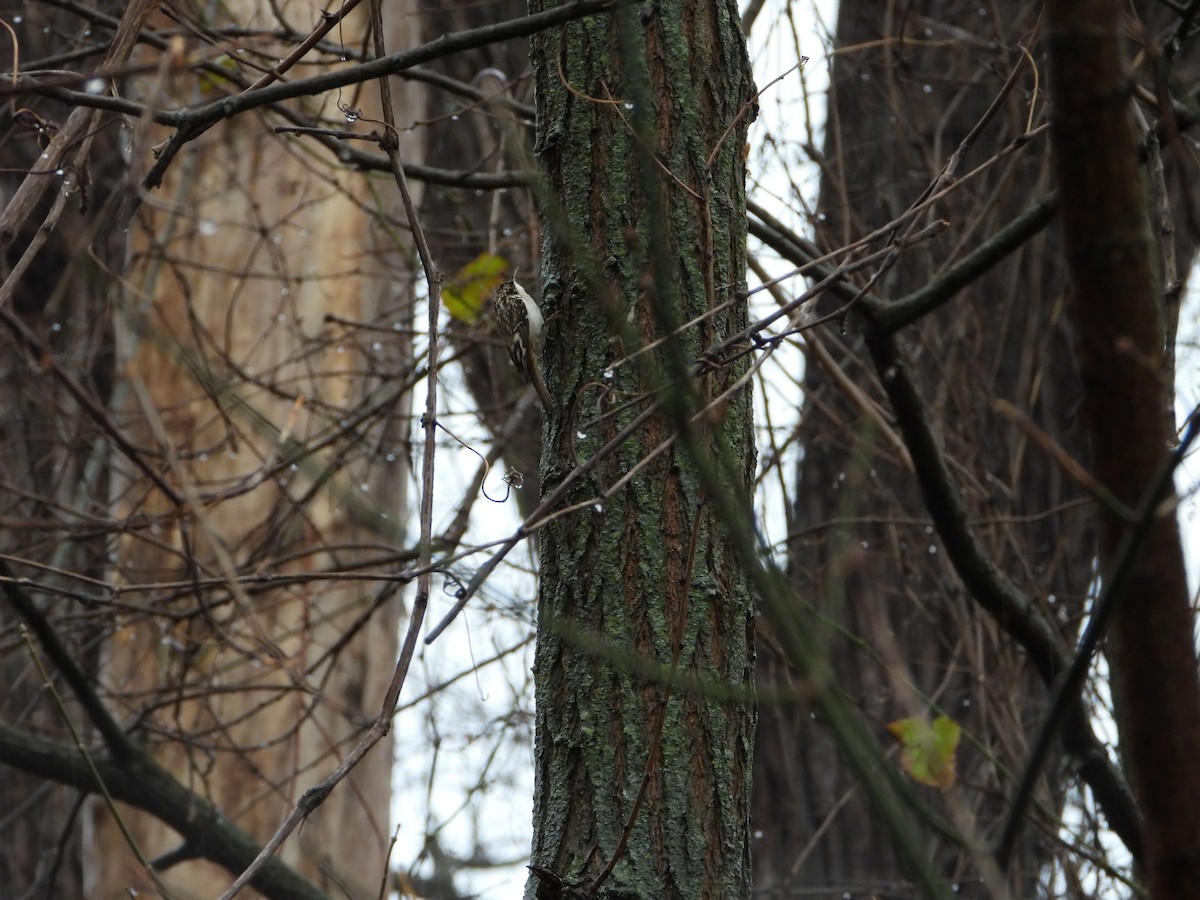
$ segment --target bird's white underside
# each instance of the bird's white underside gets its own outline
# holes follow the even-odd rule
[[[535,346],[539,348],[542,339],[544,326],[544,319],[539,307],[528,292],[514,279],[512,283],[517,294],[525,305],[529,328],[530,337]]]

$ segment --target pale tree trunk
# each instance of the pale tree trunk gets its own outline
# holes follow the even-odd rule
[[[959,754],[959,787],[943,798],[931,791],[927,798],[983,846],[992,839],[1013,783],[999,773],[1021,770],[1048,691],[1012,638],[977,607],[950,566],[903,455],[863,407],[845,393],[811,353],[804,377],[809,400],[794,515],[793,566],[797,589],[851,638],[835,638],[828,649],[840,686],[878,727],[897,718],[945,710],[981,743],[965,743]],[[901,343],[971,516],[973,530],[1002,572],[1037,599],[1067,647],[1074,637],[1092,575],[1094,530],[1080,491],[1030,435],[1039,430],[1081,460],[1083,443],[1077,419],[1081,390],[1064,315],[1065,268],[1057,226],[1053,223],[904,334]],[[899,6],[846,0],[840,7],[832,85],[817,237],[824,250],[841,246],[887,223],[917,201],[998,96],[998,112],[977,135],[954,175],[961,177],[1025,132],[1032,78],[1029,66],[1006,97],[1001,88],[1022,57],[1018,44],[1033,34],[1041,6],[1010,0],[986,6],[942,0]],[[865,799],[840,761],[833,743],[802,702],[762,709],[755,784],[756,882],[766,896],[790,896],[816,890],[906,897],[905,878]],[[932,207],[919,221],[946,218],[951,228],[940,239],[908,249],[873,289],[878,296],[897,298],[919,290],[1052,189],[1045,133]],[[838,367],[886,411],[887,401],[850,316],[847,330],[822,329],[814,335]],[[1030,827],[1016,855],[1011,879],[1015,896],[1033,896],[1054,855],[1052,838]],[[967,897],[983,892],[977,858],[949,842],[933,848],[944,875]],[[789,685],[795,677],[765,642],[760,657],[760,684]],[[1038,795],[1051,811],[1062,807],[1062,769],[1052,764]],[[997,412],[995,400],[1008,402],[1035,426],[1032,432]]]
[[[567,482],[574,465],[594,455],[638,414],[646,387],[668,385],[657,397],[665,406],[562,496],[564,504],[587,499],[629,473],[634,476],[602,504],[554,521],[542,531],[537,660],[533,873],[526,896],[557,897],[567,886],[587,884],[597,897],[730,898],[749,895],[748,806],[754,713],[748,695],[753,666],[751,604],[745,577],[727,530],[714,495],[745,500],[753,468],[749,391],[741,389],[696,425],[687,416],[734,384],[745,359],[694,378],[688,369],[704,348],[744,327],[744,141],[753,87],[734,5],[698,0],[678,5],[631,7],[542,34],[531,41],[538,111],[537,159],[546,179],[541,211],[549,388],[563,402],[550,411],[543,457],[543,496]],[[605,375],[605,369],[641,344],[670,335],[665,348]],[[715,451],[727,481],[706,481],[696,461]],[[635,464],[674,433],[679,442],[635,473]],[[672,335],[675,326],[720,307],[703,325]]]
[[[126,468],[117,479],[115,515],[139,522],[116,547],[117,573],[137,607],[171,616],[169,625],[131,611],[106,645],[101,679],[123,719],[182,783],[213,800],[230,819],[264,842],[303,791],[334,768],[376,716],[395,661],[400,598],[378,582],[298,581],[279,587],[239,580],[246,575],[300,575],[352,568],[403,539],[406,495],[406,396],[399,392],[381,412],[360,423],[343,419],[361,406],[380,402],[408,377],[413,271],[388,232],[376,226],[364,175],[310,159],[302,142],[270,134],[271,117],[250,115],[213,127],[174,161],[164,184],[143,203],[133,227],[126,293],[116,313],[120,381],[113,413],[179,496],[177,505]],[[386,877],[392,743],[379,744],[282,849],[282,859],[330,894],[373,898]],[[232,878],[212,864],[186,861],[191,849],[154,819],[123,807],[121,814],[145,856],[178,855],[162,878],[179,895],[215,896]],[[86,896],[109,899],[149,887],[103,804],[92,802]],[[179,107],[215,97],[202,78],[139,81],[137,89]],[[389,8],[390,45],[415,44],[415,17]],[[274,5],[265,2],[228,9],[242,23],[272,23]],[[313,455],[288,456],[296,446],[344,430],[344,435]],[[374,86],[345,99],[373,117]],[[364,16],[345,23],[339,37],[357,48]],[[398,84],[397,103],[413,105],[419,94]],[[150,141],[134,148],[134,163],[145,165]],[[373,326],[363,336],[353,330],[354,322]]]

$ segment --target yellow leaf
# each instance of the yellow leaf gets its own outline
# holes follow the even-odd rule
[[[447,281],[442,290],[443,303],[453,318],[469,325],[478,320],[487,299],[501,282],[509,266],[509,261],[495,254],[483,253],[465,265]]]
[[[947,790],[956,783],[956,751],[961,735],[961,726],[948,716],[941,715],[931,723],[920,717],[912,717],[895,721],[886,726],[888,731],[899,740],[902,748],[901,765],[905,772],[918,783]]]
[[[231,80],[223,75],[222,72],[235,73],[238,67],[237,62],[230,56],[223,54],[214,60],[210,67],[200,71],[199,78],[202,93],[207,97],[215,93],[222,92],[231,85]]]

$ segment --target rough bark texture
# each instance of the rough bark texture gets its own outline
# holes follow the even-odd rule
[[[753,717],[748,695],[753,666],[750,601],[743,574],[705,497],[715,488],[703,485],[681,442],[641,470],[602,507],[557,520],[542,532],[538,637],[535,831],[529,896],[561,897],[562,883],[592,882],[614,855],[617,863],[596,897],[723,898],[749,895],[748,814]],[[542,207],[548,382],[563,402],[549,418],[543,480],[552,489],[577,462],[590,457],[634,417],[641,404],[626,405],[646,388],[632,363],[603,374],[626,351],[734,297],[744,284],[744,138],[753,86],[734,4],[691,0],[620,11],[541,35],[531,43],[538,111],[537,157],[546,181]],[[742,496],[753,471],[749,397],[744,390],[688,440],[725,453],[736,483],[714,487]],[[674,431],[665,413],[655,416],[570,495],[570,501],[593,496],[596,485],[611,485]],[[661,384],[670,354],[691,361],[705,345],[744,326],[746,305],[735,302],[658,354],[641,373]],[[739,363],[669,387],[664,403],[676,412],[692,398],[712,398],[734,381]],[[668,690],[662,680],[676,658],[681,681]]]
[[[1163,382],[1164,341],[1154,249],[1128,94],[1130,79],[1122,57],[1123,4],[1114,0],[1053,0],[1047,3],[1048,46],[1054,106],[1053,133],[1065,234],[1073,284],[1071,308],[1084,375],[1084,407],[1097,479],[1128,507],[1139,506],[1174,437],[1170,422],[1171,384]],[[1129,592],[1115,611],[1108,650],[1121,743],[1145,823],[1145,876],[1154,900],[1200,898],[1200,689],[1191,604],[1173,503],[1151,521],[1145,552],[1132,570]],[[1102,508],[1100,516],[1100,570],[1106,573],[1131,525],[1112,509]]]

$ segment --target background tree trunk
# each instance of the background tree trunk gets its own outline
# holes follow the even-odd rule
[[[59,635],[86,672],[96,672],[100,645],[88,615],[55,591],[79,587],[72,573],[103,580],[108,570],[108,546],[103,529],[82,524],[91,515],[103,521],[109,501],[110,448],[101,426],[35,358],[13,328],[0,326],[0,394],[0,450],[5,460],[0,518],[0,551],[9,560],[37,560],[42,567],[15,565],[13,573],[50,588],[33,596],[45,615],[63,623]],[[59,369],[90,392],[101,407],[108,403],[113,385],[112,309],[119,287],[112,275],[124,261],[122,197],[117,189],[123,171],[117,127],[109,119],[95,132],[89,162],[70,176],[87,189],[73,193],[7,307],[53,354]],[[0,775],[0,896],[84,897],[80,813],[85,798],[73,789],[5,768]],[[67,736],[60,711],[50,700],[30,653],[17,636],[18,617],[7,602],[0,602],[0,622],[5,648],[0,669],[2,720],[45,734]],[[31,97],[4,108],[0,146],[0,208],[6,208],[29,170],[36,170],[50,130],[62,126],[72,110],[49,99]],[[37,70],[42,61],[67,51],[88,23],[74,14],[39,2],[18,3],[6,19],[14,30],[22,71]],[[3,253],[3,278],[7,278],[29,247],[59,194],[65,177],[42,174],[53,182],[32,216]],[[124,4],[100,3],[96,13],[120,17]],[[26,116],[18,123],[10,114],[19,106]],[[64,509],[83,514],[83,520],[61,515]],[[68,715],[79,709],[68,701]]]
[[[560,897],[561,883],[593,882],[613,858],[616,866],[595,897],[747,897],[750,884],[747,825],[753,711],[747,695],[752,671],[750,600],[747,585],[686,445],[725,449],[736,482],[719,487],[742,498],[754,468],[748,393],[744,391],[641,470],[600,509],[558,519],[542,531],[536,686],[534,874],[526,895]],[[538,108],[537,158],[546,179],[542,208],[548,379],[552,394],[564,400],[549,416],[542,479],[549,491],[635,418],[644,389],[680,375],[669,367],[673,353],[686,367],[709,344],[745,326],[747,305],[737,301],[667,343],[647,366],[622,365],[610,379],[602,373],[627,351],[737,297],[744,284],[744,138],[753,87],[734,5],[700,0],[679,5],[622,10],[537,36],[531,43]],[[594,495],[595,485],[612,485],[672,433],[698,402],[716,398],[744,369],[741,361],[695,381],[675,382],[662,397],[666,407],[566,495],[567,503]],[[681,681],[668,690],[662,680],[677,660]]]
[[[798,589],[841,633],[828,648],[841,687],[878,726],[902,717],[943,709],[970,732],[959,753],[960,786],[936,805],[976,839],[991,839],[1012,785],[1000,772],[1020,770],[1027,755],[1026,736],[1039,720],[1046,692],[1006,635],[972,602],[944,557],[905,461],[811,353],[805,370],[806,416],[791,550]],[[994,401],[1004,400],[1077,459],[1084,459],[1077,417],[1081,389],[1064,314],[1065,275],[1058,227],[1054,223],[961,292],[953,302],[905,332],[904,348],[970,511],[977,535],[1001,570],[1044,604],[1043,613],[1073,641],[1093,572],[1093,515],[1062,470]],[[891,221],[919,199],[997,97],[998,113],[977,135],[954,174],[960,178],[1045,117],[1028,66],[1006,96],[1004,81],[1022,62],[1021,42],[1035,54],[1039,4],[1006,0],[988,6],[943,0],[900,5],[842,0],[839,11],[817,234],[823,250],[838,248]],[[785,896],[814,890],[907,897],[904,879],[867,803],[841,764],[830,739],[802,703],[763,707],[760,717],[755,789],[756,884],[766,895]],[[951,224],[945,236],[907,249],[873,291],[894,299],[922,287],[1052,189],[1045,133],[933,205],[920,221],[944,218]],[[851,332],[825,327],[814,336],[844,373],[886,411],[888,405],[850,321]],[[1054,858],[1052,817],[1027,830],[1013,869],[1013,894],[1032,898]],[[964,896],[980,895],[977,860],[952,845],[936,848],[939,865]],[[794,677],[773,651],[768,629],[759,657],[759,684],[787,685]],[[1052,765],[1039,794],[1049,811],[1062,808],[1062,772]],[[1179,258],[1188,258],[1195,243],[1188,237]],[[837,308],[829,297],[820,311]]]
[[[1073,285],[1071,311],[1078,333],[1078,352],[1084,377],[1084,409],[1097,480],[1130,510],[1148,504],[1153,513],[1145,524],[1145,550],[1129,564],[1124,595],[1116,601],[1107,649],[1121,745],[1145,824],[1145,879],[1154,900],[1200,899],[1200,776],[1194,763],[1200,754],[1200,675],[1196,651],[1195,618],[1188,586],[1171,479],[1164,488],[1152,487],[1170,448],[1176,444],[1172,383],[1164,379],[1163,284],[1157,261],[1132,109],[1112,99],[1123,96],[1129,80],[1123,3],[1050,0],[1046,9],[1051,87],[1055,104],[1052,129],[1066,244]],[[1099,555],[1102,577],[1113,582],[1122,544],[1136,529],[1110,506],[1100,506]]]
[[[321,170],[294,139],[272,136],[268,117],[244,116],[215,128],[185,151],[127,232],[106,200],[120,174],[119,117],[105,117],[93,155],[88,215],[72,213],[22,285],[19,312],[184,502],[174,506],[128,460],[106,453],[101,429],[26,362],[5,371],[15,402],[3,404],[5,444],[25,465],[11,469],[7,498],[30,498],[6,511],[5,552],[122,584],[121,615],[96,626],[85,605],[50,595],[44,608],[97,674],[101,700],[183,783],[216,802],[230,819],[264,841],[307,786],[333,768],[378,712],[396,655],[400,602],[391,586],[332,587],[320,579],[278,587],[246,586],[246,576],[315,574],[360,563],[403,537],[407,481],[407,391],[397,389],[414,367],[408,342],[414,274],[357,172]],[[24,812],[0,861],[0,894],[18,896],[27,886],[52,896],[108,898],[153,888],[103,804],[51,788],[5,774],[3,809]],[[331,894],[374,897],[387,873],[392,746],[385,740],[283,850],[283,858]],[[143,855],[163,863],[164,879],[179,896],[214,896],[232,880],[227,872],[191,859],[199,852],[149,815],[119,808]],[[160,65],[162,45],[149,46],[147,76],[124,85],[126,95],[188,106],[233,89],[244,72],[231,62],[228,81]],[[205,56],[207,29],[274,21],[276,5],[266,2],[223,9],[234,21],[176,4],[171,20],[151,18],[146,30],[190,28],[189,52]],[[93,42],[113,33],[102,9],[90,21],[29,5],[21,61],[35,66],[42,33],[72,42],[87,28]],[[26,523],[60,516],[61,510],[86,511],[91,519],[62,535],[30,529]],[[24,652],[5,657],[12,684],[42,690]],[[391,42],[415,45],[415,17],[390,9]],[[5,720],[45,725],[44,734],[62,733],[60,713],[37,709]],[[6,147],[12,168],[29,168],[39,151],[31,142]],[[382,411],[349,426],[341,419],[392,394]],[[325,453],[297,453],[297,441],[327,437]],[[136,166],[151,158],[147,142],[130,149]],[[31,105],[54,122],[57,107],[33,100]],[[419,94],[403,85],[398,102],[412,106]],[[358,102],[370,113],[372,88]]]
[[[481,101],[434,87],[428,93],[428,126],[422,130],[424,156],[444,165],[448,159],[456,169],[473,173],[531,172],[532,84],[526,40],[513,40],[460,52],[437,61],[432,68],[482,92],[489,99]],[[427,186],[421,213],[435,258],[449,278],[482,252],[501,255],[535,297],[540,296],[536,216],[530,191],[523,185],[483,192],[472,187],[448,184]],[[515,495],[520,512],[526,516],[537,504],[540,493],[540,404],[525,405],[513,423],[513,403],[526,389],[493,331],[490,315],[475,324],[451,321],[450,330],[469,390],[482,420],[510,468],[523,474],[523,486]],[[454,5],[426,1],[423,16],[425,40],[525,14],[525,0],[506,0],[488,5]],[[524,115],[505,101],[528,111]]]

